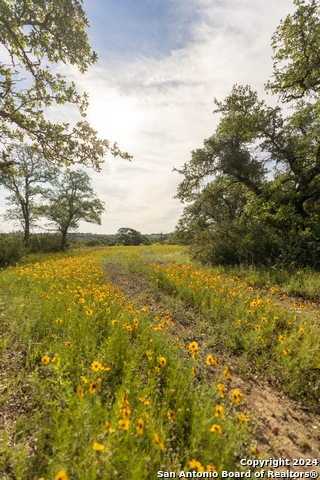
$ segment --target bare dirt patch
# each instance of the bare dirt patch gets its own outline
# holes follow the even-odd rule
[[[307,410],[303,406],[284,395],[259,374],[254,376],[242,376],[237,374],[239,360],[228,352],[222,349],[219,356],[224,365],[228,365],[232,373],[230,380],[230,387],[239,389],[244,395],[246,409],[255,426],[255,446],[265,457],[270,456],[274,458],[287,458],[292,461],[296,458],[315,458],[320,461],[320,418]],[[149,305],[152,313],[162,312],[170,309],[175,324],[172,330],[173,336],[179,335],[180,339],[185,341],[192,340],[199,337],[198,322],[198,313],[190,307],[185,306],[182,313],[181,304],[176,308],[172,308],[172,298],[167,303],[165,295],[155,293],[148,281],[142,274],[124,271],[117,265],[109,262],[106,266],[106,273],[111,282],[122,290],[126,297],[134,302],[137,306]],[[298,466],[290,469],[294,471],[310,471],[311,467]],[[290,304],[295,307],[294,300]]]

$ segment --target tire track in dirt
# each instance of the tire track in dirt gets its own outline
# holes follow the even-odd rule
[[[239,389],[244,395],[246,409],[255,426],[255,447],[266,457],[271,456],[275,458],[287,458],[291,461],[295,458],[317,458],[320,462],[320,419],[298,403],[287,397],[259,374],[252,376],[244,376],[236,373],[239,369],[239,360],[224,349],[220,348],[220,352],[216,351],[222,364],[229,367],[232,374],[229,380],[230,387]],[[151,314],[157,315],[165,311],[170,313],[174,322],[172,329],[173,337],[179,336],[180,341],[186,342],[198,339],[203,343],[203,333],[199,332],[196,321],[200,314],[188,306],[179,304],[176,308],[172,306],[172,301],[166,300],[166,294],[155,293],[147,279],[140,273],[123,271],[120,266],[114,263],[109,263],[105,266],[107,276],[112,283],[121,289],[125,296],[139,306],[148,305]],[[310,467],[299,466],[297,471],[310,471]]]

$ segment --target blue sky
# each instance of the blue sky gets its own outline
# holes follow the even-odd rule
[[[84,5],[91,26],[88,31],[91,44],[98,54],[99,60],[84,76],[73,69],[66,70],[67,76],[75,81],[81,91],[88,91],[90,100],[88,119],[102,138],[118,142],[120,148],[131,153],[135,157],[131,163],[119,159],[107,158],[100,174],[89,171],[97,195],[107,204],[101,226],[82,223],[80,232],[114,233],[121,227],[130,227],[145,233],[173,231],[184,208],[174,196],[181,177],[172,167],[180,168],[189,159],[191,150],[201,147],[204,139],[213,133],[219,119],[213,113],[213,98],[223,100],[230,92],[234,84],[250,84],[268,102],[275,104],[278,99],[265,96],[263,85],[272,73],[271,35],[279,23],[293,8],[293,0],[184,0],[85,0]],[[59,121],[70,120],[70,112],[52,109],[52,113]],[[2,231],[11,231],[12,224],[2,225]],[[4,201],[0,201],[0,215],[5,209]]]
[[[188,42],[192,41],[191,25],[197,21],[198,11],[195,3],[186,8],[184,2],[173,0],[112,0],[98,1],[86,0],[84,6],[90,20],[91,27],[90,32],[91,44],[107,59],[117,58],[123,60],[129,60],[134,56],[149,56],[160,58],[170,54],[172,50],[184,48]]]

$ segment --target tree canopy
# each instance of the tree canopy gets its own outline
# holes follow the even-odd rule
[[[311,95],[320,91],[320,52],[319,48],[320,28],[320,6],[318,0],[293,0],[297,8],[292,15],[288,15],[279,25],[272,38],[272,46],[274,53],[274,68],[273,77],[266,86],[279,95],[285,101],[290,101],[294,99],[301,98],[307,94]]]
[[[47,159],[60,165],[77,162],[94,166],[97,170],[107,152],[130,159],[129,155],[120,151],[116,144],[111,146],[107,140],[99,139],[96,132],[85,119],[88,102],[88,94],[79,95],[74,82],[68,82],[65,75],[61,73],[61,64],[76,66],[82,74],[97,60],[97,55],[90,47],[87,34],[88,20],[82,6],[82,0],[0,0],[0,42],[2,46],[2,59],[0,63],[0,142],[4,148],[2,166],[6,166],[6,149],[14,142],[31,141],[35,148],[40,148]],[[48,117],[47,113],[50,106],[68,104],[75,106],[81,117],[73,126],[66,122],[52,122]]]
[[[41,208],[42,213],[58,230],[61,234],[61,245],[62,249],[66,249],[67,235],[70,230],[78,230],[80,220],[99,225],[101,224],[101,215],[105,208],[103,203],[96,195],[91,185],[90,179],[87,173],[78,169],[77,171],[66,171],[52,181],[53,187],[47,189],[42,193],[48,202]]]
[[[48,182],[52,181],[57,174],[57,170],[49,167],[40,152],[34,152],[30,146],[26,145],[14,145],[10,154],[10,158],[14,164],[14,168],[9,168],[5,171],[3,171],[0,177],[0,184],[11,193],[6,199],[10,207],[6,212],[5,219],[17,221],[22,226],[25,244],[28,244],[31,229],[36,226],[38,218],[42,216],[39,207],[39,201],[44,191],[44,187]]]
[[[285,114],[279,106],[270,107],[248,86],[235,85],[229,95],[222,101],[215,99],[215,113],[220,114],[220,121],[213,135],[204,141],[203,147],[193,151],[190,160],[178,171],[185,177],[178,187],[177,198],[188,204],[177,228],[186,237],[192,238],[194,252],[201,260],[213,263],[236,263],[240,262],[261,263],[287,262],[320,265],[320,101],[318,92],[320,83],[319,54],[320,49],[319,6],[316,1],[295,0],[296,11],[282,22],[273,37],[274,59],[274,75],[267,87],[279,94],[283,101],[291,102],[292,114]]]
[[[117,245],[128,246],[137,246],[143,244],[149,244],[150,242],[147,238],[138,231],[134,229],[127,227],[122,227],[117,231],[116,238],[116,243]]]

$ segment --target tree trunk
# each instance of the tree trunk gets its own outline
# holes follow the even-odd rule
[[[61,249],[64,251],[66,251],[67,247],[67,229],[63,230],[62,229],[61,244]]]
[[[28,223],[26,223],[24,231],[24,236],[23,241],[24,239],[24,243],[27,247],[29,245],[30,233],[30,227]]]
[[[29,204],[25,203],[22,205],[22,209],[24,220],[24,236],[23,240],[25,245],[28,246],[30,237],[30,219],[29,214],[28,205]]]

